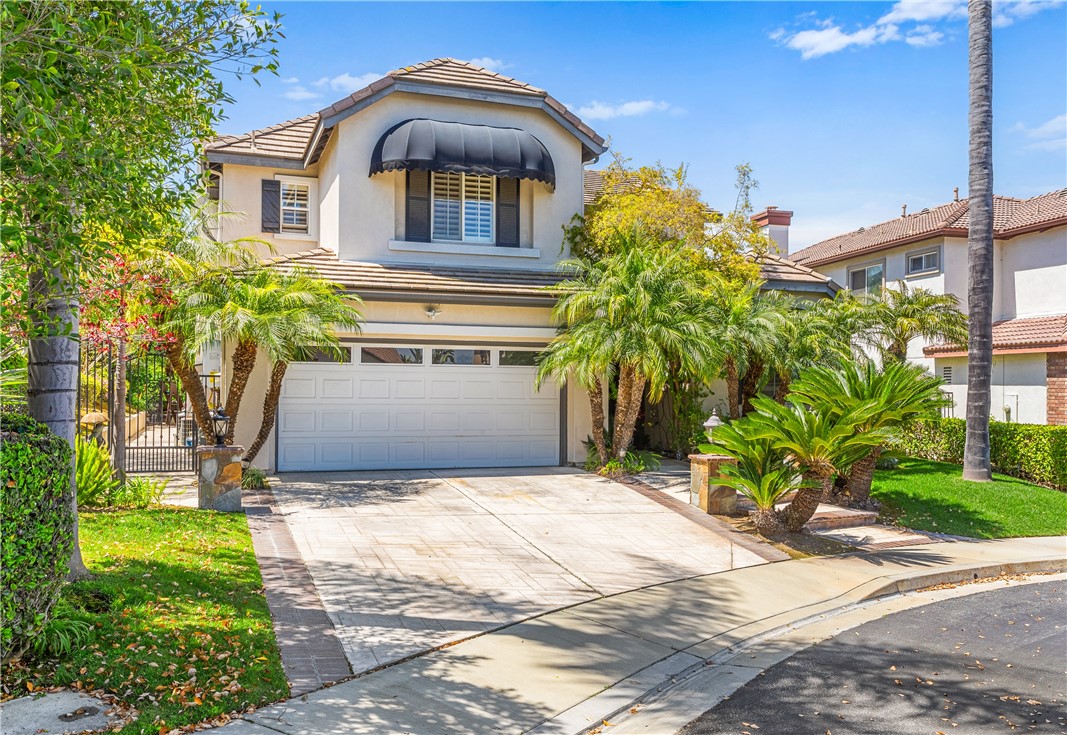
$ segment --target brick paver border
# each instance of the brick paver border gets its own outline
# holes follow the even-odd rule
[[[244,491],[243,502],[282,660],[284,671],[294,697],[317,690],[351,676],[350,667],[333,625],[318,595],[312,578],[303,562],[283,516],[274,512],[275,500],[270,489]]]

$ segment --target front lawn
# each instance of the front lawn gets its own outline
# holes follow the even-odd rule
[[[920,459],[902,459],[898,469],[876,471],[871,495],[883,503],[883,516],[901,525],[915,529],[979,538],[991,538],[1058,535],[1067,534],[1067,493],[1031,484],[1022,480],[994,473],[994,482],[986,483],[965,482],[961,478],[961,466]]]
[[[85,620],[93,626],[92,639],[63,660],[7,667],[2,676],[7,695],[54,686],[106,691],[139,711],[139,718],[120,732],[157,734],[284,698],[288,692],[245,516],[177,508],[81,513],[82,554],[94,578],[67,586],[57,609],[62,616]]]

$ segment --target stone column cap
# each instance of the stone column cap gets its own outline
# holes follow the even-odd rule
[[[709,454],[697,453],[688,455],[688,459],[696,461],[720,460],[725,459],[735,459],[731,456],[723,454]]]
[[[242,453],[246,450],[243,446],[237,445],[226,445],[222,446],[210,445],[199,445],[196,449],[197,452],[201,454],[223,454]]]

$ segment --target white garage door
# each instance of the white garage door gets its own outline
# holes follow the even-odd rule
[[[291,364],[283,384],[278,423],[278,471],[444,468],[557,465],[560,457],[559,388],[550,382],[535,390],[535,350],[504,347],[459,347],[416,345],[357,345],[346,348],[344,363],[324,354],[321,362]]]

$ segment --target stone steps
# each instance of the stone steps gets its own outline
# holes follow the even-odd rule
[[[876,523],[878,513],[871,511],[855,510],[821,502],[815,514],[806,525],[808,529],[813,531],[867,526]],[[747,499],[739,498],[738,503],[739,510],[745,511],[751,514],[756,507]],[[782,502],[775,506],[780,509],[784,508],[788,503],[789,498],[785,498]]]

